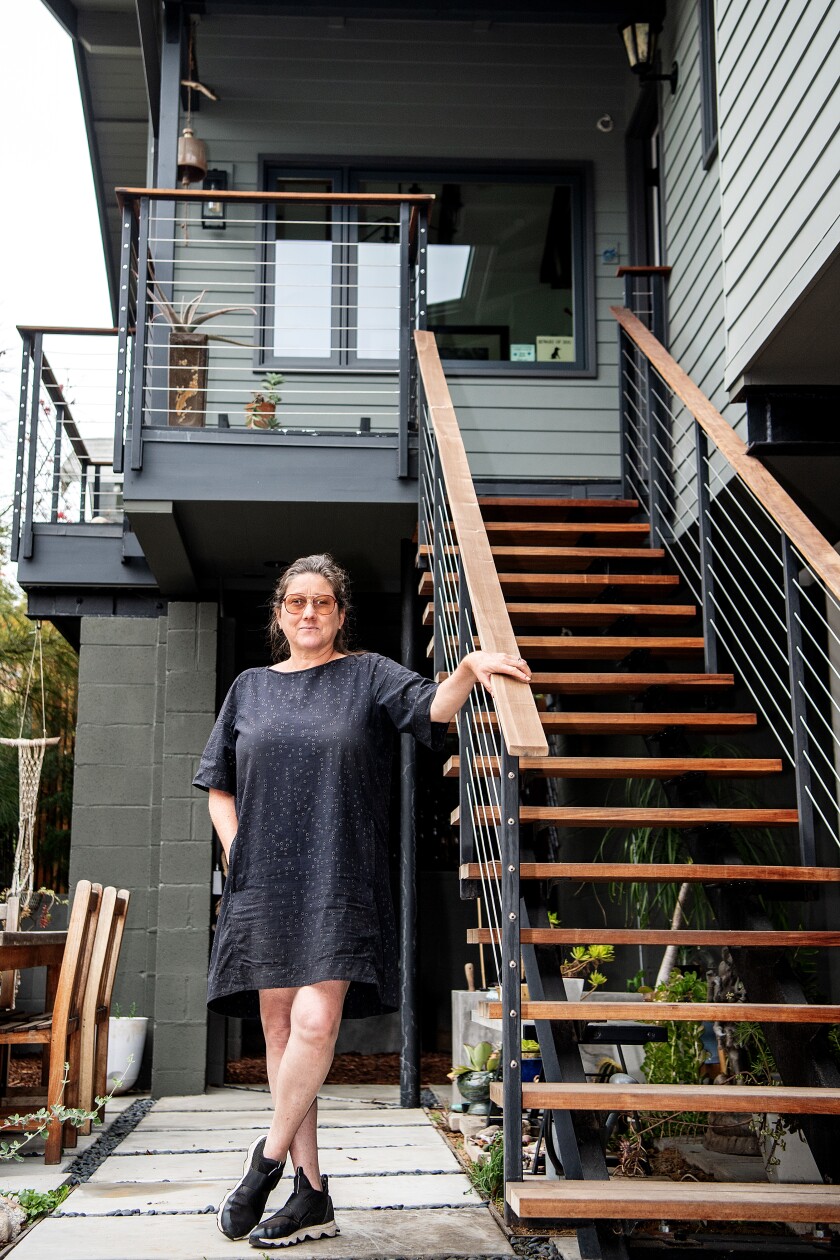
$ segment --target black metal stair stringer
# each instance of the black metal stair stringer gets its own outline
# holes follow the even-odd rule
[[[594,1112],[552,1111],[552,1137],[566,1177],[574,1180],[607,1181],[609,1176],[604,1153],[600,1120]],[[585,1078],[579,1051],[570,1022],[564,1021],[536,1021],[537,1037],[540,1046],[544,1079],[548,1082],[584,1082]],[[529,996],[532,1001],[566,1001],[566,995],[560,968],[562,960],[556,946],[521,944],[521,950]],[[577,1229],[581,1260],[627,1260],[628,1254],[624,1234],[615,1232],[615,1222],[594,1222]],[[520,903],[520,925],[522,929],[550,926],[537,882],[527,881]],[[522,861],[534,860],[532,854],[522,850]]]

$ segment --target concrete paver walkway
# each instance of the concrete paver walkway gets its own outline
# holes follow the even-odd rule
[[[256,1134],[267,1129],[271,1105],[267,1091],[231,1088],[210,1091],[206,1095],[161,1099],[86,1182],[73,1191],[57,1214],[36,1225],[14,1250],[14,1260],[39,1260],[50,1254],[65,1260],[229,1260],[258,1254],[246,1242],[232,1243],[218,1232],[214,1214],[224,1193],[241,1174],[243,1154]],[[292,1253],[301,1260],[361,1260],[368,1257],[502,1257],[514,1253],[450,1150],[422,1110],[399,1109],[397,1086],[325,1086],[318,1103],[323,1172],[327,1173],[341,1233],[335,1238],[297,1245]],[[289,1166],[267,1208],[280,1207],[292,1189]]]

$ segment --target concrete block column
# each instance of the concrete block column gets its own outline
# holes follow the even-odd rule
[[[194,790],[190,784],[216,716],[216,644],[217,606],[213,603],[170,602],[160,690],[162,701],[161,791],[154,1018],[155,1032],[151,1090],[156,1095],[200,1093],[205,1087],[207,1026],[206,981],[210,942],[210,903],[212,860],[212,831],[205,793]]]

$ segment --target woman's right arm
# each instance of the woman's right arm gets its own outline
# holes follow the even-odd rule
[[[238,828],[235,799],[233,795],[215,788],[209,788],[209,811],[212,822],[227,858],[229,859],[230,846]]]

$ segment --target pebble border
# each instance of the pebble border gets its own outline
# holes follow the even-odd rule
[[[153,1107],[156,1101],[152,1098],[141,1098],[133,1102],[118,1115],[91,1146],[74,1159],[67,1170],[64,1185],[77,1185],[86,1182],[128,1134],[132,1132]]]

